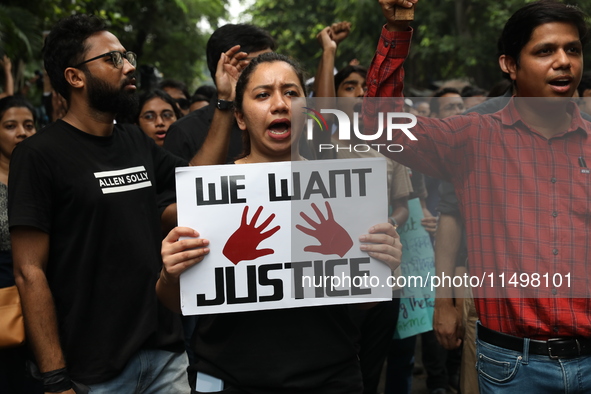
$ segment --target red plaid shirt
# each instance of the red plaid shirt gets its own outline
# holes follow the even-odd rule
[[[391,158],[428,175],[451,181],[456,188],[467,231],[470,275],[494,274],[495,288],[476,289],[478,314],[483,326],[517,336],[541,339],[563,336],[591,337],[591,304],[589,296],[589,242],[591,238],[591,174],[586,173],[579,163],[579,156],[591,161],[591,145],[587,139],[591,124],[582,119],[576,105],[568,107],[573,119],[569,130],[548,139],[522,122],[513,101],[496,114],[459,116],[445,119],[419,118],[417,125],[411,130],[418,140],[412,142],[401,131],[393,136],[394,141],[379,141],[389,143],[398,143],[404,146],[403,152],[388,154]],[[369,97],[401,97],[403,85],[403,62],[408,53],[412,32],[393,33],[383,29],[378,48],[367,76]],[[500,274],[505,272],[505,285],[514,272],[520,274],[549,273],[550,285],[538,287],[537,298],[514,298],[524,295],[511,285],[499,299]],[[564,276],[570,272],[571,288],[576,288],[578,298],[561,298],[569,295]],[[552,278],[555,273],[563,274],[562,288],[552,286]]]

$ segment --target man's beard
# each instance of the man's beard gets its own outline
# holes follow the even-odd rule
[[[90,107],[98,111],[107,113],[118,114],[125,116],[134,116],[139,108],[139,100],[135,91],[126,91],[123,87],[118,89],[113,89],[109,84],[102,80],[93,76],[90,72],[86,73],[87,79],[87,93]]]

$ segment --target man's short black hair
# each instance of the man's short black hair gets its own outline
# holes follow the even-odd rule
[[[467,85],[461,90],[460,95],[463,97],[465,97],[486,96],[488,94],[485,90],[478,87],[477,86]]]
[[[343,81],[345,81],[352,73],[356,73],[360,75],[365,79],[367,75],[367,69],[364,67],[356,65],[348,65],[342,69],[334,76],[335,90],[338,91],[339,87]]]
[[[572,24],[577,28],[581,42],[584,46],[589,39],[588,27],[585,21],[585,15],[578,7],[570,5],[566,5],[554,0],[539,0],[523,7],[514,13],[506,23],[498,42],[498,56],[502,55],[509,56],[515,60],[518,67],[519,65],[521,51],[529,41],[535,28],[546,23],[559,22],[564,22]],[[508,73],[504,75],[508,78]]]
[[[89,37],[97,33],[107,30],[104,21],[94,15],[76,14],[60,20],[53,28],[45,40],[43,51],[43,55],[44,65],[54,89],[64,97],[68,102],[70,98],[70,86],[66,80],[64,74],[65,69],[83,61],[83,58],[88,49],[85,42]]]
[[[447,94],[456,94],[460,97],[460,93],[456,88],[450,87],[445,87],[447,88],[442,88],[435,92],[432,96],[431,100],[429,102],[431,114],[438,114],[439,112],[440,107],[440,102],[437,98],[441,97]]]
[[[195,90],[194,95],[200,95],[204,96],[210,100],[217,94],[217,90],[215,86],[209,85],[201,85]]]
[[[247,24],[227,24],[214,31],[207,43],[206,51],[208,68],[213,79],[215,82],[215,74],[218,62],[222,53],[227,51],[235,45],[241,45],[240,51],[245,52],[255,52],[267,49],[274,51],[276,47],[275,41],[268,32],[258,27]]]
[[[181,81],[176,80],[172,79],[163,79],[158,85],[158,89],[163,90],[167,88],[176,89],[182,91],[185,96],[186,99],[188,100],[190,97],[188,90],[187,85]]]

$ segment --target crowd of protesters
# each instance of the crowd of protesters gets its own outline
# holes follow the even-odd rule
[[[422,209],[422,225],[433,241],[436,273],[478,274],[500,270],[550,271],[561,265],[576,268],[578,285],[585,288],[591,226],[591,188],[585,157],[591,158],[590,142],[591,74],[583,71],[583,48],[590,36],[583,13],[576,7],[549,0],[528,3],[507,20],[498,43],[501,81],[490,81],[489,91],[459,80],[440,83],[429,97],[404,99],[404,64],[413,37],[412,22],[396,17],[401,9],[422,5],[416,0],[379,0],[374,11],[385,16],[374,58],[369,65],[350,64],[335,71],[338,47],[354,27],[342,21],[322,29],[317,38],[322,54],[312,83],[307,84],[297,60],[286,57],[268,32],[252,24],[226,24],[212,33],[205,52],[214,86],[201,86],[191,95],[185,83],[172,79],[161,80],[155,88],[142,92],[135,73],[141,59],[124,48],[99,17],[75,14],[60,21],[47,36],[44,47],[43,109],[34,109],[21,92],[14,92],[10,58],[3,57],[4,89],[0,96],[0,288],[18,287],[27,335],[25,344],[0,349],[0,394],[75,393],[367,393],[410,394],[418,340],[428,393],[591,393],[591,297],[554,297],[557,291],[529,298],[510,292],[501,298],[468,289],[437,288],[432,330],[405,339],[395,339],[402,289],[394,287],[392,300],[363,306],[343,305],[181,317],[179,275],[209,254],[208,242],[194,229],[176,226],[175,168],[183,166],[375,157],[387,160],[388,221],[368,228],[361,248],[399,275],[403,250],[396,228],[409,220],[409,199],[418,198]],[[388,104],[420,118],[413,130],[419,139],[402,152],[334,150],[323,154],[297,139],[302,131],[291,128],[291,100],[298,97],[345,99],[341,109],[350,116],[362,110],[366,129],[375,126],[377,110],[363,98],[402,98]],[[151,182],[129,184],[127,189],[109,188],[112,177],[122,174],[144,176]],[[564,98],[533,105],[519,98]],[[322,142],[340,145],[335,133]],[[402,132],[391,141],[403,143]]]

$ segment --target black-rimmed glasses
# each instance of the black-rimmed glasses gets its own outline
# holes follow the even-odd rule
[[[134,68],[137,64],[137,55],[133,52],[128,51],[124,53],[119,51],[112,51],[100,55],[90,59],[84,61],[72,67],[78,68],[82,65],[95,60],[105,57],[110,56],[114,67],[119,68],[123,63],[124,57]]]
[[[163,111],[159,115],[152,111],[148,112],[144,114],[140,115],[140,117],[148,122],[155,122],[158,116],[160,116],[163,121],[170,121],[174,119],[175,119],[175,115],[173,111],[167,110]]]

